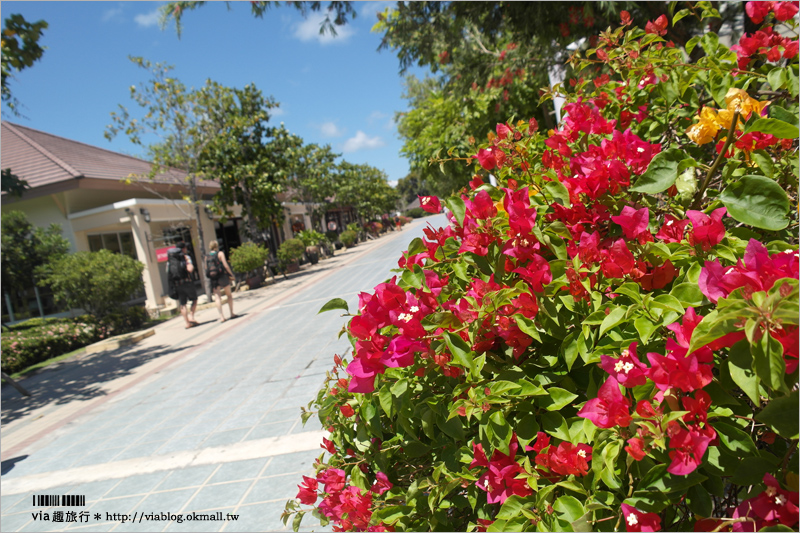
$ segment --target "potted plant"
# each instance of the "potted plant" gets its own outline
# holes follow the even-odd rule
[[[309,261],[312,264],[316,264],[319,260],[320,250],[319,246],[326,236],[321,233],[314,230],[303,230],[297,234],[297,239],[300,239],[305,247],[305,251]]]
[[[263,268],[269,253],[267,249],[259,246],[252,242],[248,242],[230,251],[230,266],[236,273],[247,274],[247,280],[248,286],[252,289],[259,287],[263,281]]]
[[[340,239],[346,248],[351,248],[355,245],[357,238],[356,232],[350,230],[346,230],[340,235]]]
[[[286,277],[286,273],[296,272],[299,268],[299,261],[302,257],[305,247],[302,240],[298,239],[288,239],[281,244],[278,250],[277,255],[280,270],[284,273],[284,277]]]

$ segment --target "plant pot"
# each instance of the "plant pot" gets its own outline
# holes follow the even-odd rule
[[[259,274],[248,277],[247,282],[249,289],[253,290],[261,286],[263,282],[263,277]]]
[[[318,263],[320,254],[320,250],[318,246],[308,246],[305,251],[308,259],[309,263],[313,265]]]
[[[340,241],[336,241],[334,244],[335,249],[338,250],[342,249],[343,245]]]
[[[294,273],[299,271],[300,270],[300,266],[298,262],[294,262],[287,265],[286,272],[289,273]]]

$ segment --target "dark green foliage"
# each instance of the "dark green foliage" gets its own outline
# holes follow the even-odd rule
[[[230,265],[235,272],[242,273],[247,273],[263,267],[269,255],[268,250],[252,242],[248,242],[230,251]]]
[[[129,300],[134,293],[143,288],[142,273],[144,267],[142,263],[130,257],[107,250],[101,250],[96,252],[80,252],[62,257],[50,264],[39,283],[43,286],[50,286],[57,301],[73,308],[81,308],[99,320],[119,309],[122,304]]]

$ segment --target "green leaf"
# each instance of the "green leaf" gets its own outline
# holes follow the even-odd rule
[[[637,489],[638,490],[664,492],[681,492],[685,491],[690,487],[703,481],[707,478],[695,470],[686,476],[674,475],[666,472],[667,465],[657,465],[648,472],[642,479]]]
[[[689,507],[693,512],[701,517],[710,517],[713,510],[713,503],[709,494],[700,484],[690,487],[687,493],[687,503]]]
[[[755,132],[760,132],[772,135],[779,138],[788,139],[795,139],[800,135],[800,131],[797,126],[774,118],[758,118],[746,129],[745,134]]]
[[[773,177],[774,169],[773,161],[771,156],[767,152],[763,150],[755,150],[750,154],[753,160],[766,177],[771,178]]]
[[[762,457],[746,457],[737,461],[736,469],[734,474],[731,478],[731,482],[740,485],[754,485],[762,482],[765,473],[774,471],[775,464]]]
[[[659,326],[654,324],[649,318],[642,316],[634,319],[634,326],[636,330],[639,334],[641,340],[643,344],[647,344],[649,339]]]
[[[548,197],[556,201],[567,208],[571,207],[570,197],[567,189],[560,181],[550,181],[545,183],[544,189]]]
[[[443,337],[447,345],[450,352],[453,356],[455,362],[462,367],[467,368],[472,372],[475,367],[474,357],[474,353],[463,339],[456,334],[449,332],[444,332]]]
[[[785,363],[783,357],[783,348],[780,342],[772,337],[769,333],[765,333],[758,342],[750,346],[753,357],[755,371],[762,382],[774,391],[778,391],[789,392],[784,380],[785,370]]]
[[[684,314],[684,309],[680,302],[676,297],[669,294],[663,294],[653,298],[651,305],[655,307],[659,307],[664,309],[671,310],[675,311],[681,314]]]
[[[456,219],[459,225],[463,226],[464,222],[466,207],[464,201],[460,198],[454,196],[450,196],[445,202],[446,206],[452,212]]]
[[[653,157],[647,169],[636,181],[635,185],[629,188],[630,191],[651,194],[656,194],[665,191],[674,184],[678,175],[679,165],[686,157],[686,152],[677,148],[672,148],[659,153]]]
[[[606,331],[616,326],[625,320],[627,310],[623,307],[615,307],[606,317],[603,321],[600,326],[599,335],[602,337]]]
[[[409,244],[408,249],[408,255],[411,256],[424,252],[427,250],[421,238],[417,237],[412,240]]]
[[[551,387],[547,389],[549,396],[540,398],[536,403],[550,411],[557,411],[570,404],[579,396],[564,389],[556,387]]]
[[[341,309],[349,313],[349,308],[347,303],[344,299],[338,298],[334,298],[326,303],[318,312],[318,314],[328,311],[336,309]]]
[[[774,181],[763,176],[753,175],[747,175],[741,177],[726,187],[719,197],[731,216],[738,221],[759,228],[775,231],[785,228],[789,223],[787,216],[790,206],[789,200],[783,188]]]
[[[494,448],[499,450],[505,454],[509,454],[509,446],[513,432],[505,417],[501,411],[495,411],[489,416],[488,425],[490,429],[490,439]]]
[[[568,495],[561,495],[553,504],[553,509],[560,514],[562,518],[569,522],[574,522],[586,513],[580,501],[573,497]]]
[[[496,516],[497,519],[508,520],[516,517],[520,514],[522,509],[530,507],[534,501],[531,497],[521,497],[517,495],[510,495],[502,505]]]
[[[771,401],[760,413],[755,416],[756,419],[766,424],[776,433],[781,436],[790,439],[798,439],[798,391],[794,390],[789,396],[777,398]]]
[[[758,405],[760,402],[759,381],[752,367],[753,361],[749,343],[743,340],[737,343],[731,348],[728,360],[728,368],[732,379],[747,395],[754,404]]]
[[[786,73],[783,67],[774,67],[767,75],[767,79],[770,85],[774,91],[778,91],[785,84],[787,80]]]
[[[734,425],[719,421],[715,421],[712,425],[717,432],[722,448],[729,451],[734,455],[738,457],[745,456],[753,456],[757,454],[755,445],[751,437],[746,433]]]
[[[669,294],[678,300],[683,307],[696,307],[702,304],[704,300],[704,296],[696,283],[682,283],[673,287]]]

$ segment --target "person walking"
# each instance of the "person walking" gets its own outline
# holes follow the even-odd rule
[[[195,313],[197,306],[197,294],[191,275],[194,271],[194,266],[190,257],[186,253],[186,244],[180,240],[175,247],[168,250],[168,281],[171,298],[178,300],[180,311],[186,323],[186,330],[198,325],[195,319]],[[186,306],[191,301],[191,307]]]
[[[222,308],[221,293],[224,290],[228,302],[230,313],[229,319],[236,318],[233,307],[233,299],[231,291],[231,281],[234,277],[231,269],[226,259],[224,252],[220,251],[217,240],[212,240],[209,244],[209,253],[206,260],[206,273],[210,280],[211,284],[211,288],[216,298],[216,306],[221,318],[220,322],[226,322]]]

